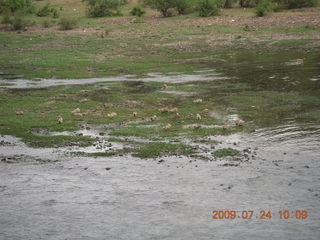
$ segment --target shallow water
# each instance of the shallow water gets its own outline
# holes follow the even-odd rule
[[[156,160],[143,160],[130,157],[95,158],[76,158],[64,157],[53,163],[42,163],[30,161],[11,163],[1,163],[1,196],[0,200],[1,222],[1,239],[154,239],[236,239],[240,238],[251,239],[268,239],[272,238],[287,239],[318,239],[320,235],[319,226],[319,205],[320,197],[319,154],[302,151],[284,153],[278,144],[270,144],[268,148],[259,150],[256,158],[237,167],[222,167],[224,161],[209,162],[176,157],[165,157],[161,163]],[[274,212],[274,218],[266,220],[255,219],[212,220],[210,212],[214,210],[229,210],[270,210]],[[311,216],[304,220],[290,219],[282,220],[275,214],[279,210],[307,210]],[[247,146],[247,136],[230,136],[229,142],[238,141],[238,147]]]
[[[96,145],[85,148],[69,147],[58,149],[32,149],[14,137],[0,136],[0,239],[200,239],[298,239],[320,239],[320,126],[317,118],[302,122],[284,118],[278,118],[275,124],[257,129],[251,133],[239,133],[228,136],[212,136],[210,139],[220,141],[217,145],[189,143],[198,146],[205,151],[229,147],[248,151],[249,159],[245,161],[233,161],[227,158],[208,161],[184,157],[174,156],[143,160],[127,156],[103,158],[76,157],[66,153],[73,151],[96,152],[122,148],[123,144],[103,142],[104,136],[99,135],[101,127],[82,128],[78,131],[59,133],[37,132],[41,135],[56,134],[76,135],[81,134],[98,138]],[[109,81],[133,81],[135,85],[150,81],[207,84],[206,94],[217,101],[223,96],[235,90],[215,93],[215,81],[229,81],[235,83],[247,83],[255,91],[265,90],[284,92],[294,91],[302,94],[319,97],[320,89],[320,61],[318,53],[280,53],[226,53],[223,62],[216,61],[208,64],[215,71],[201,72],[191,75],[169,75],[151,74],[146,78],[140,79],[133,76],[123,76],[99,79],[65,80],[1,80],[0,83],[14,84],[3,88],[41,88],[55,85],[82,84],[91,84]],[[256,218],[251,219],[215,220],[211,219],[213,210],[254,210],[258,217],[261,210],[270,210],[274,214],[271,219],[263,220]],[[310,214],[307,219],[279,219],[278,210],[306,210]],[[213,112],[215,117],[231,121],[240,117],[237,115],[224,115],[218,112]],[[301,108],[315,108],[310,102]]]
[[[100,83],[107,82],[161,82],[178,83],[182,83],[198,81],[202,81],[221,80],[228,78],[220,74],[213,71],[203,73],[201,72],[194,72],[194,74],[183,74],[175,75],[169,74],[165,75],[158,73],[153,73],[147,74],[142,80],[139,76],[133,75],[126,75],[110,77],[102,78],[73,79],[37,79],[33,80],[19,79],[0,79],[1,88],[16,88],[21,89],[44,88],[53,86],[70,85],[83,85]],[[9,83],[11,85],[5,85]]]

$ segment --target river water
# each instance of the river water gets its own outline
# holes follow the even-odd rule
[[[234,166],[225,164],[226,160],[208,161],[185,157],[174,156],[155,159],[142,159],[126,156],[92,158],[71,156],[66,153],[71,149],[31,149],[15,137],[0,136],[0,239],[8,240],[21,239],[152,239],[227,239],[315,239],[320,239],[320,129],[318,121],[296,122],[291,119],[287,121],[282,119],[277,125],[261,127],[252,133],[240,133],[215,138],[227,146],[234,146],[239,149],[249,148],[256,153],[249,161],[244,161]],[[257,74],[236,74],[235,67],[245,62],[238,56],[229,73],[224,72],[225,66],[220,66],[218,73],[214,72],[199,73],[198,81],[229,79],[241,82],[255,82],[256,87],[274,89],[276,84],[283,87],[283,91],[294,90],[300,85],[299,89],[314,95],[319,89],[319,66],[317,61],[304,67],[305,75],[286,69],[301,63],[297,58],[290,58],[278,65],[275,71],[269,72],[274,63],[256,62],[251,70],[257,69]],[[37,81],[30,85],[30,80],[15,80],[5,87],[44,87],[51,86],[52,82],[48,80]],[[212,219],[214,210],[236,210],[238,218],[234,219]],[[152,74],[152,81],[174,82],[183,82],[184,76]],[[304,219],[294,218],[297,210],[308,211],[308,217]],[[249,219],[240,218],[243,210],[254,211],[253,217]],[[260,219],[261,211],[270,211],[273,216],[269,219]],[[291,216],[287,219],[281,219],[278,212],[288,210]],[[195,75],[185,75],[186,82],[194,81]],[[270,80],[269,85],[265,85],[261,78]],[[124,76],[117,79],[127,80],[132,77]],[[55,84],[68,84],[63,79]],[[83,84],[94,83],[87,80],[83,80]],[[273,59],[278,60],[277,54]]]

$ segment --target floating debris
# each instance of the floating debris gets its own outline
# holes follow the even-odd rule
[[[162,89],[167,89],[168,87],[168,85],[164,83]]]
[[[302,65],[304,64],[304,59],[296,59],[285,63],[285,65],[289,66],[293,66]]]
[[[170,124],[168,124],[162,128],[165,130],[170,130],[172,127],[172,125]]]
[[[112,119],[118,116],[118,114],[114,112],[107,114],[108,118]]]
[[[60,124],[62,124],[64,121],[62,117],[60,116],[59,115],[58,122]]]
[[[207,115],[208,113],[209,115],[209,110],[208,109],[204,109],[203,111],[202,109],[202,113]]]
[[[73,114],[82,112],[81,111],[80,108],[78,108],[74,109],[71,113]]]
[[[90,101],[86,98],[79,100],[79,103],[82,103]]]
[[[16,115],[24,115],[24,111],[16,111],[16,113],[15,111]]]
[[[176,107],[173,108],[168,111],[172,113],[177,113],[178,112],[178,108]]]
[[[159,110],[161,113],[165,113],[169,112],[169,108],[165,107],[164,108],[160,108]]]
[[[195,117],[194,116],[191,112],[190,114],[188,114],[186,118],[189,120],[191,120]]]
[[[150,118],[151,121],[155,121],[157,118],[157,116],[155,115],[151,117]]]
[[[204,101],[201,99],[197,99],[192,102],[194,103],[202,103]]]
[[[199,129],[203,127],[201,124],[196,124],[194,125],[193,126],[194,129]]]
[[[229,129],[231,127],[229,125],[225,124],[225,126],[224,124],[222,128],[225,130]]]
[[[237,126],[243,126],[245,122],[246,121],[244,121],[240,119],[237,119],[234,121]]]

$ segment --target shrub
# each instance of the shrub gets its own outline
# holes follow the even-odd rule
[[[15,12],[28,13],[33,13],[35,9],[34,4],[33,6],[32,0],[0,0],[0,13],[3,12],[9,11],[13,14],[17,13]]]
[[[9,14],[5,13],[2,18],[1,21],[2,24],[11,24],[11,18]]]
[[[234,3],[235,3],[235,0],[225,0],[222,4],[222,6],[220,7],[227,8],[232,8]]]
[[[143,4],[157,10],[165,17],[168,17],[172,15],[172,9],[176,7],[177,5],[177,0],[142,0]]]
[[[287,7],[290,9],[295,8],[312,7],[316,7],[318,5],[318,1],[316,0],[291,0],[287,1]]]
[[[220,11],[217,0],[200,0],[199,5],[199,16],[203,17],[207,17],[211,16],[218,15]]]
[[[51,23],[50,19],[47,18],[43,20],[42,25],[44,28],[48,28],[52,25],[52,21]]]
[[[54,9],[52,13],[52,17],[55,18],[59,18],[59,14],[57,9]]]
[[[254,7],[258,4],[259,0],[240,0],[240,1],[239,3],[241,7],[250,8],[250,7]]]
[[[26,30],[27,22],[23,17],[19,16],[14,16],[11,23],[12,29],[13,30]]]
[[[77,20],[75,18],[67,17],[62,17],[59,22],[60,30],[70,30],[76,27],[77,23]]]
[[[121,6],[125,4],[126,4],[126,0],[81,0],[84,2],[88,4],[87,12],[90,17],[102,17],[109,16],[120,15],[119,8]]]
[[[261,0],[258,4],[255,9],[255,13],[257,17],[262,17],[266,15],[270,12],[274,11],[274,10],[276,7],[275,3],[270,0]]]
[[[187,9],[192,5],[190,0],[176,0],[176,8],[178,13],[181,14],[185,14]]]
[[[7,30],[26,30],[27,24],[28,26],[28,21],[26,21],[23,17],[19,15],[13,16],[7,15],[9,14],[4,14],[2,18],[1,23],[6,25]]]
[[[49,2],[48,4],[47,4],[38,10],[36,14],[39,17],[46,17],[52,15],[50,16],[58,15],[58,12],[56,8],[51,6]]]
[[[140,17],[144,15],[145,13],[145,11],[138,6],[135,6],[135,8],[134,6],[130,12],[131,15]]]

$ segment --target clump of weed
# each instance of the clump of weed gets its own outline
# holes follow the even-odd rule
[[[139,6],[134,6],[130,12],[131,15],[141,17],[146,13],[145,10],[144,10]]]
[[[63,30],[70,30],[76,27],[77,23],[77,20],[75,18],[67,17],[62,17],[59,22],[60,29]]]
[[[220,158],[228,156],[235,156],[239,154],[240,152],[238,150],[230,148],[222,148],[224,149],[220,149],[214,152],[213,155],[216,157]]]

